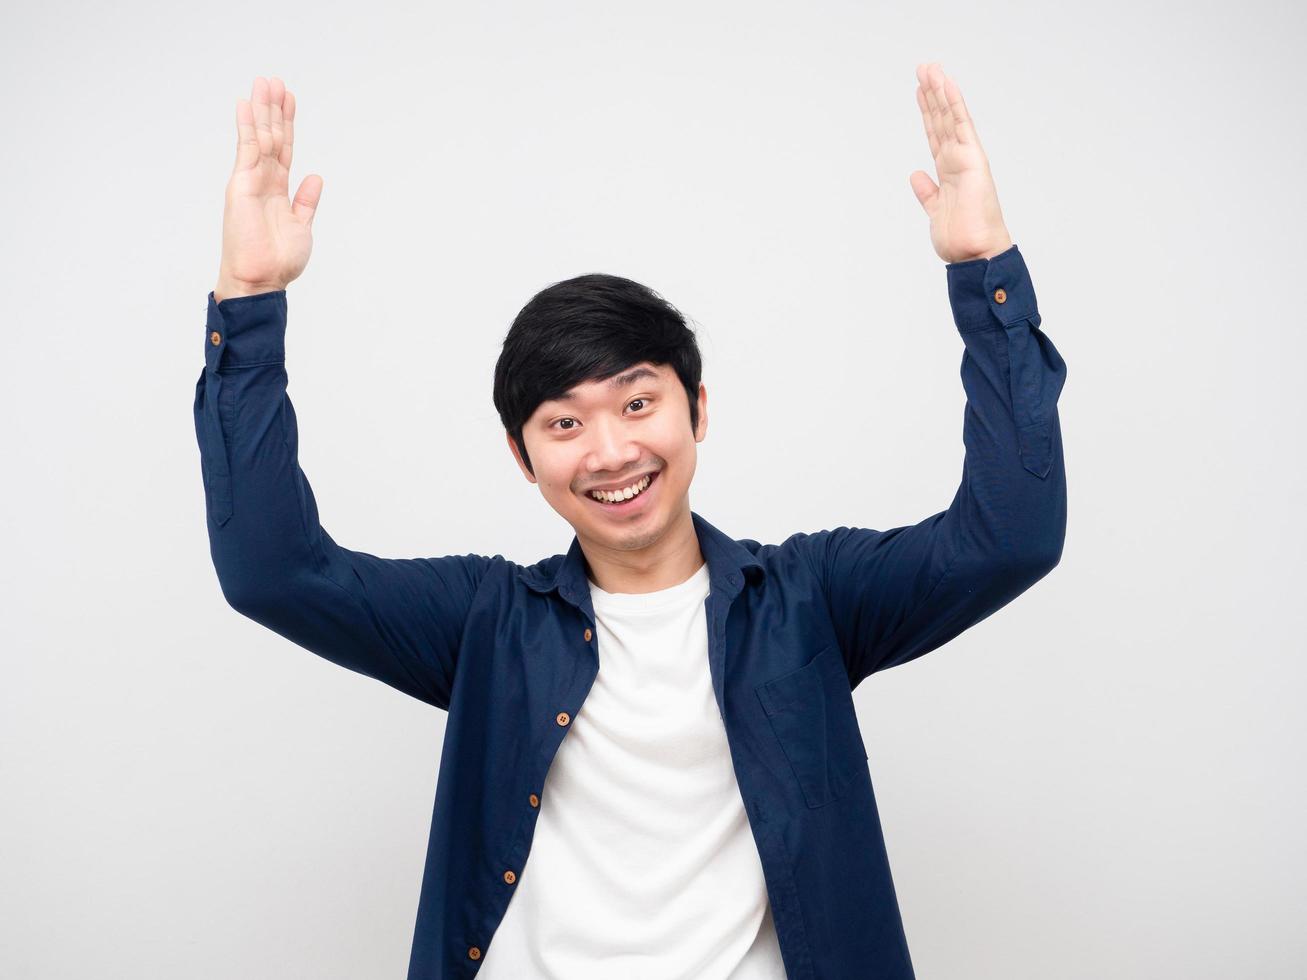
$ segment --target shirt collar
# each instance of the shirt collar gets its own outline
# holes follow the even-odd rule
[[[728,536],[692,510],[692,521],[714,590],[736,594],[742,588],[749,569],[754,569],[756,575],[764,575],[764,566],[744,544]],[[588,595],[589,586],[583,552],[575,534],[568,552],[561,558],[554,556],[523,569],[520,574],[526,585],[536,591],[544,593],[558,589],[563,598],[575,604],[582,603],[582,596]]]

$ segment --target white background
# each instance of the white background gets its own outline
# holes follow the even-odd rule
[[[990,160],[1008,226],[1030,269],[1046,331],[1069,365],[1060,407],[1070,495],[1063,562],[1025,595],[940,650],[869,679],[855,694],[910,947],[921,979],[1301,978],[1307,970],[1304,739],[1303,237],[1302,10],[1294,4],[764,3],[337,4],[139,3],[6,6],[0,22],[0,339],[3,343],[3,681],[0,692],[0,974],[16,978],[400,978],[408,960],[445,715],[314,656],[229,609],[210,565],[191,399],[203,363],[206,293],[216,284],[224,187],[235,155],[235,104],[258,74],[280,76],[299,99],[291,190],[311,171],[325,178],[309,268],[289,289],[288,366],[306,470],[327,529],[341,545],[389,557],[496,552],[525,564],[566,549],[572,533],[512,462],[490,398],[493,365],[511,318],[540,287],[593,270],[628,276],[655,288],[693,319],[703,351],[711,417],[691,506],[728,534],[777,543],[796,530],[914,523],[948,506],[960,477],[964,396],[944,274],[907,176],[933,168],[914,95],[916,63],[938,60],[959,82]]]

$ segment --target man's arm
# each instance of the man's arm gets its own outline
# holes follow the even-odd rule
[[[1057,401],[1066,377],[1065,363],[1041,327],[1033,286],[1016,245],[996,256],[946,265],[953,319],[965,345],[960,373],[967,398],[963,429],[965,455],[960,485],[949,508],[917,524],[883,531],[847,526],[791,538],[808,560],[820,581],[853,687],[876,671],[910,661],[937,648],[1017,597],[1060,561],[1066,524],[1066,486]]]
[[[448,709],[463,625],[481,579],[494,559],[471,555],[426,559],[385,559],[339,547],[320,526],[314,496],[297,460],[297,421],[288,395],[284,357],[287,303],[285,287],[302,273],[311,254],[313,225],[324,184],[314,173],[304,178],[292,201],[288,195],[297,102],[278,77],[255,77],[250,100],[238,100],[236,157],[225,195],[222,254],[217,288],[209,294],[205,339],[205,366],[196,385],[194,416],[205,492],[211,555],[224,596],[236,610],[324,658],[377,679],[437,707]]]
[[[921,169],[910,174],[911,187],[929,218],[932,246],[944,261],[954,321],[965,344],[961,374],[967,398],[963,431],[965,454],[961,484],[949,508],[916,525],[884,531],[845,527],[790,539],[811,562],[821,582],[853,687],[873,672],[909,661],[938,647],[1015,598],[1055,566],[1061,558],[1066,518],[1065,478],[1056,403],[1065,380],[1065,363],[1041,330],[1035,295],[1024,260],[1008,234],[988,163],[960,89],[937,63],[917,65],[917,101],[939,184]]]
[[[384,559],[338,546],[320,525],[314,495],[297,459],[297,421],[289,396],[284,359],[287,301],[284,289],[216,301],[210,293],[205,334],[205,367],[196,384],[194,415],[205,493],[211,555],[224,597],[235,610],[328,660],[381,681],[427,703],[448,709],[463,625],[479,583],[493,559],[473,554],[425,559]]]

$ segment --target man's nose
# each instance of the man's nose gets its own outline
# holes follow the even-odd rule
[[[620,421],[599,420],[595,422],[592,431],[592,443],[588,461],[588,469],[591,474],[601,473],[616,476],[628,470],[640,457],[640,448],[629,437]]]

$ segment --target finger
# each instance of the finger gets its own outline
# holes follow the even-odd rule
[[[251,104],[248,100],[240,99],[237,103],[236,115],[238,136],[235,170],[250,169],[256,165],[259,157],[259,147]]]
[[[927,117],[936,142],[935,152],[937,153],[939,144],[943,141],[944,134],[933,92],[933,83],[930,77],[931,64],[927,63],[922,66],[919,75],[921,88],[927,107]]]
[[[305,177],[298,189],[292,204],[292,213],[311,228],[320,198],[323,186],[322,178],[314,173]]]
[[[939,149],[939,142],[934,131],[931,112],[923,89],[919,84],[916,90],[916,99],[923,118],[923,124],[932,158],[938,155]]]
[[[287,89],[283,103],[283,140],[280,158],[281,163],[289,172],[293,151],[293,123],[295,112],[295,100],[292,92]]]
[[[944,90],[950,115],[955,133],[959,142],[969,144],[980,144],[973,124],[959,87],[952,78],[945,76],[944,83]]]
[[[939,63],[932,63],[928,69],[931,86],[928,92],[935,115],[936,131],[943,143],[956,138],[952,119],[944,92],[944,74]]]
[[[919,202],[928,215],[933,215],[939,190],[937,186],[924,171],[917,170],[910,175],[910,185]]]
[[[279,161],[283,139],[282,105],[285,90],[284,83],[274,75],[270,80],[269,104],[270,116],[270,129],[272,136],[272,143],[271,156]]]
[[[255,127],[261,156],[271,152],[272,136],[270,124],[269,87],[267,80],[260,76],[255,79],[252,91],[252,99]]]

